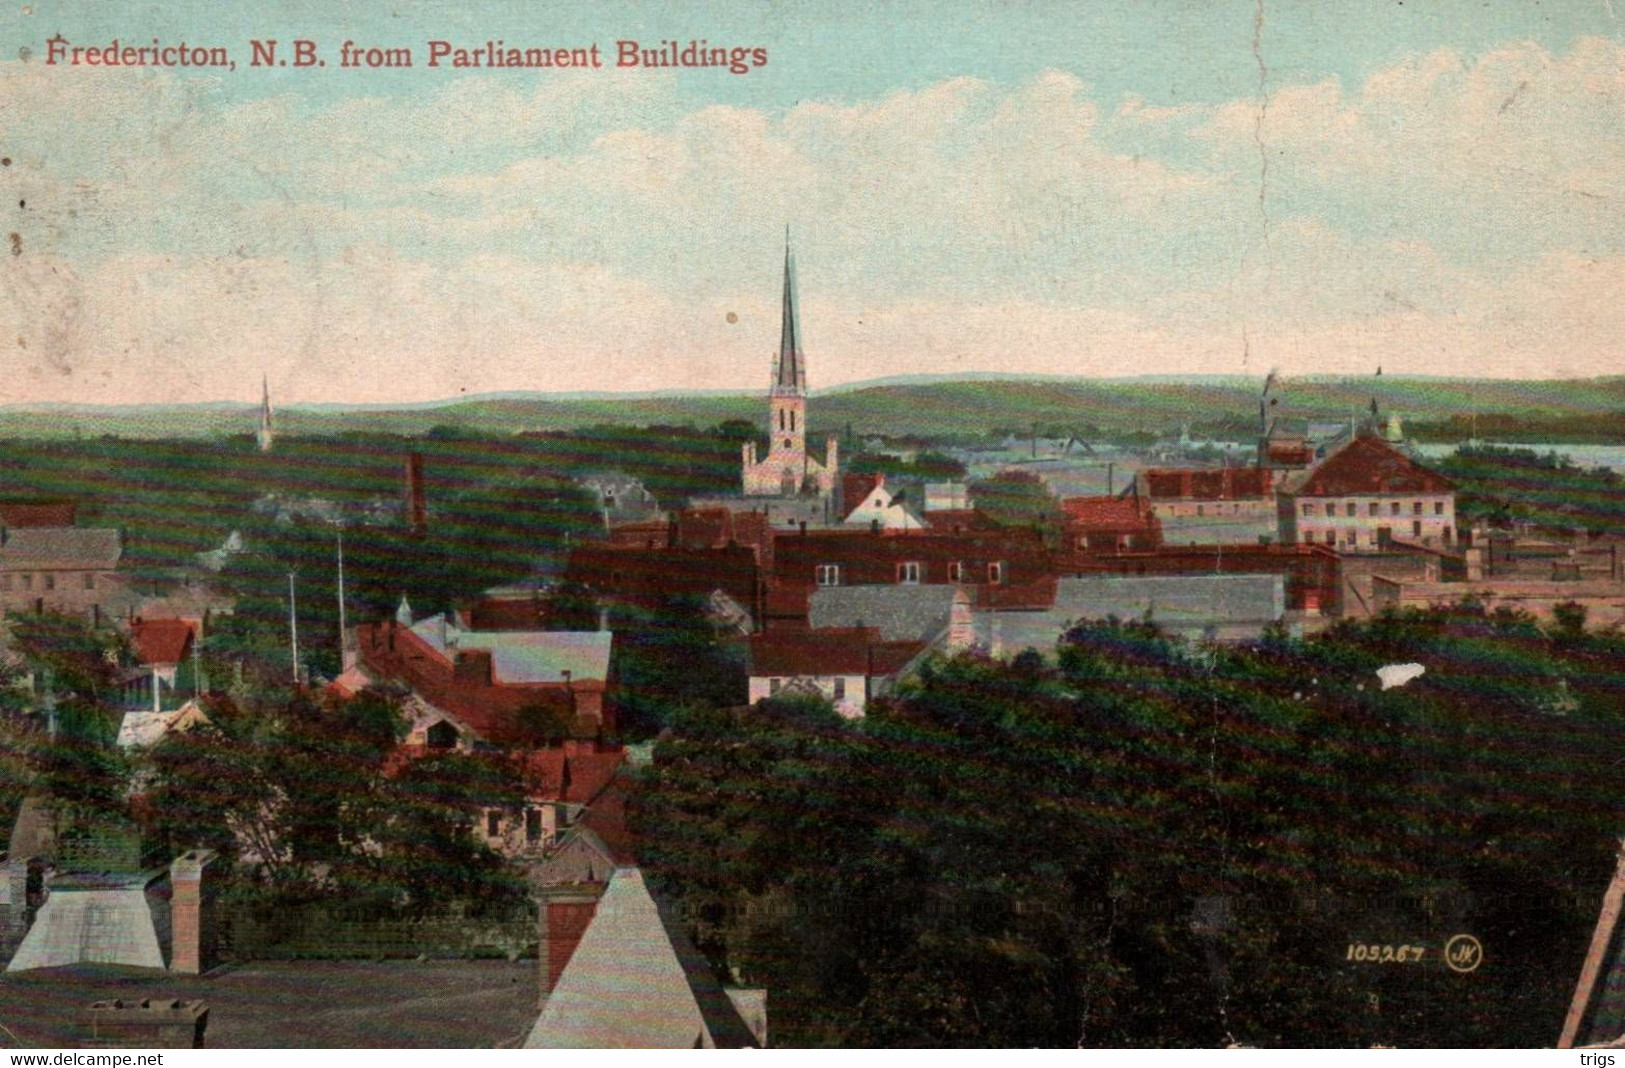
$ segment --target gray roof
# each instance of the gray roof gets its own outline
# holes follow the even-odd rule
[[[494,632],[461,630],[438,614],[413,625],[413,633],[450,660],[461,650],[488,650],[491,654],[494,677],[500,683],[563,683],[566,670],[574,682],[607,679],[613,634],[608,631],[560,632]]]
[[[813,628],[866,626],[878,628],[885,641],[923,641],[932,639],[947,623],[955,589],[952,585],[873,585],[869,586],[827,587],[816,589],[809,601],[809,626]]]
[[[121,536],[117,529],[64,527],[15,528],[7,532],[0,548],[0,569],[13,570],[29,568],[110,569],[116,567],[122,552]]]
[[[1185,637],[1232,640],[1257,636],[1265,625],[1283,618],[1286,608],[1283,576],[1268,574],[1166,576],[1092,575],[1060,579],[1053,608],[1040,612],[977,613],[975,617],[976,640],[985,647],[1002,653],[1031,648],[1047,653],[1075,623],[1114,617],[1122,621],[1148,619],[1172,634]]]

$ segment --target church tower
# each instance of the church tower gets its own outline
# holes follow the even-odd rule
[[[786,231],[780,350],[774,356],[769,397],[767,454],[760,460],[756,441],[744,444],[742,478],[745,495],[795,496],[805,493],[826,497],[833,495],[837,470],[837,442],[831,435],[822,464],[807,454],[806,441],[807,390],[805,356],[802,346],[794,257]]]
[[[269,399],[268,380],[262,376],[262,402],[259,414],[259,421],[256,438],[259,451],[270,452],[274,443],[274,435],[271,404]]]
[[[799,463],[805,454],[806,381],[796,301],[795,266],[787,235],[785,255],[780,349],[774,361],[770,400],[769,426],[770,454],[783,454],[787,460]]]

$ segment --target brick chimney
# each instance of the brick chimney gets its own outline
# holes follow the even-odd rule
[[[421,453],[413,452],[406,457],[404,480],[403,518],[409,530],[415,534],[425,533],[427,529],[427,512],[424,488],[423,457]]]
[[[543,887],[539,890],[539,953],[541,992],[540,1003],[545,1004],[595,916],[597,904],[608,884],[580,883]]]
[[[457,653],[454,663],[453,674],[454,682],[489,687],[493,685],[493,675],[492,656],[490,650],[462,650]]]
[[[186,974],[203,974],[215,964],[215,889],[211,868],[217,856],[213,851],[199,849],[182,854],[170,865],[171,897],[171,971]]]

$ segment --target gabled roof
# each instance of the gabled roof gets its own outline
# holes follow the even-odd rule
[[[1454,489],[1453,484],[1443,476],[1423,466],[1387,442],[1374,436],[1363,435],[1353,439],[1296,481],[1294,495],[1311,497],[1334,497],[1402,493],[1443,493]]]
[[[647,888],[638,868],[620,868],[613,874],[591,921],[548,997],[524,1048],[727,1048],[754,1044],[746,1027],[679,932],[672,929]]]
[[[625,760],[625,751],[619,748],[601,752],[578,752],[561,747],[527,750],[520,757],[524,777],[531,796],[589,805],[604,792]]]
[[[182,619],[138,619],[131,622],[131,639],[137,657],[142,663],[152,665],[173,665],[181,663],[189,654],[194,633],[192,624]]]
[[[62,527],[33,527],[8,531],[0,548],[0,568],[13,570],[30,567],[44,569],[50,568],[106,570],[116,568],[122,553],[121,537],[118,529]]]
[[[883,641],[878,629],[871,627],[840,627],[834,628],[772,631],[753,636],[750,641],[750,674],[754,677],[784,677],[885,676],[896,672],[924,647],[924,641]]]

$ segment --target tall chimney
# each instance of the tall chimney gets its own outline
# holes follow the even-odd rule
[[[415,534],[424,534],[427,529],[427,514],[424,490],[423,457],[421,453],[411,451],[406,458],[404,496],[404,519],[409,530]]]

